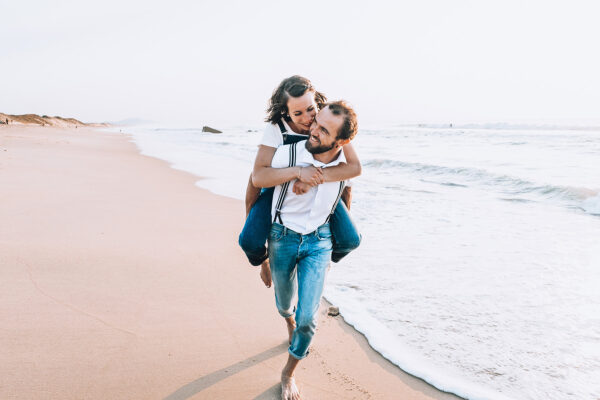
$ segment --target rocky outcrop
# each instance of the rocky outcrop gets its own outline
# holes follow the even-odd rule
[[[222,131],[206,126],[203,126],[202,131],[202,132],[217,133],[222,133]]]

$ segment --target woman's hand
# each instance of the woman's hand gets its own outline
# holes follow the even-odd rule
[[[293,192],[297,195],[301,195],[306,193],[310,190],[311,186],[310,185],[297,180],[296,180],[293,186]]]
[[[315,186],[324,182],[323,172],[321,168],[317,168],[313,166],[309,166],[307,167],[301,167],[298,179],[300,181],[311,186]]]

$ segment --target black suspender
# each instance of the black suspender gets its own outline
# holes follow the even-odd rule
[[[286,129],[284,124],[282,120],[280,119],[277,123],[277,124],[279,127],[281,133],[283,137],[283,142],[285,143],[287,136],[287,129]]]
[[[334,213],[337,206],[341,198],[342,193],[345,186],[345,181],[340,181],[340,184],[338,194],[330,213],[327,218],[325,222],[328,223],[331,217]]]
[[[281,218],[281,209],[286,196],[290,181],[283,183],[276,205],[274,221],[275,223],[277,219],[279,219],[279,223],[283,225]],[[296,152],[297,142],[289,146],[289,167],[292,167],[296,165]],[[280,122],[280,127],[284,125]]]
[[[284,124],[283,120],[279,120],[277,123],[281,133],[283,142],[284,145],[291,144],[300,141],[307,140],[309,136],[308,135],[304,135],[288,134],[288,132]]]

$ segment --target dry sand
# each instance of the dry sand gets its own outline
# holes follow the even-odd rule
[[[278,399],[280,388],[278,378],[287,356],[285,324],[276,312],[272,289],[266,289],[259,280],[258,270],[249,266],[236,242],[243,221],[244,209],[242,202],[218,196],[193,186],[197,177],[169,168],[165,162],[139,155],[135,146],[124,135],[94,131],[88,128],[64,129],[46,127],[0,126],[0,360],[0,399]],[[321,306],[319,327],[309,357],[301,362],[296,375],[304,399],[456,399],[402,372],[370,348],[364,338],[338,317],[326,317],[326,306]]]

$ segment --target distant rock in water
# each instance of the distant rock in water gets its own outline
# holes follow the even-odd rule
[[[202,132],[217,133],[222,133],[222,131],[206,126],[203,126],[202,131]]]

